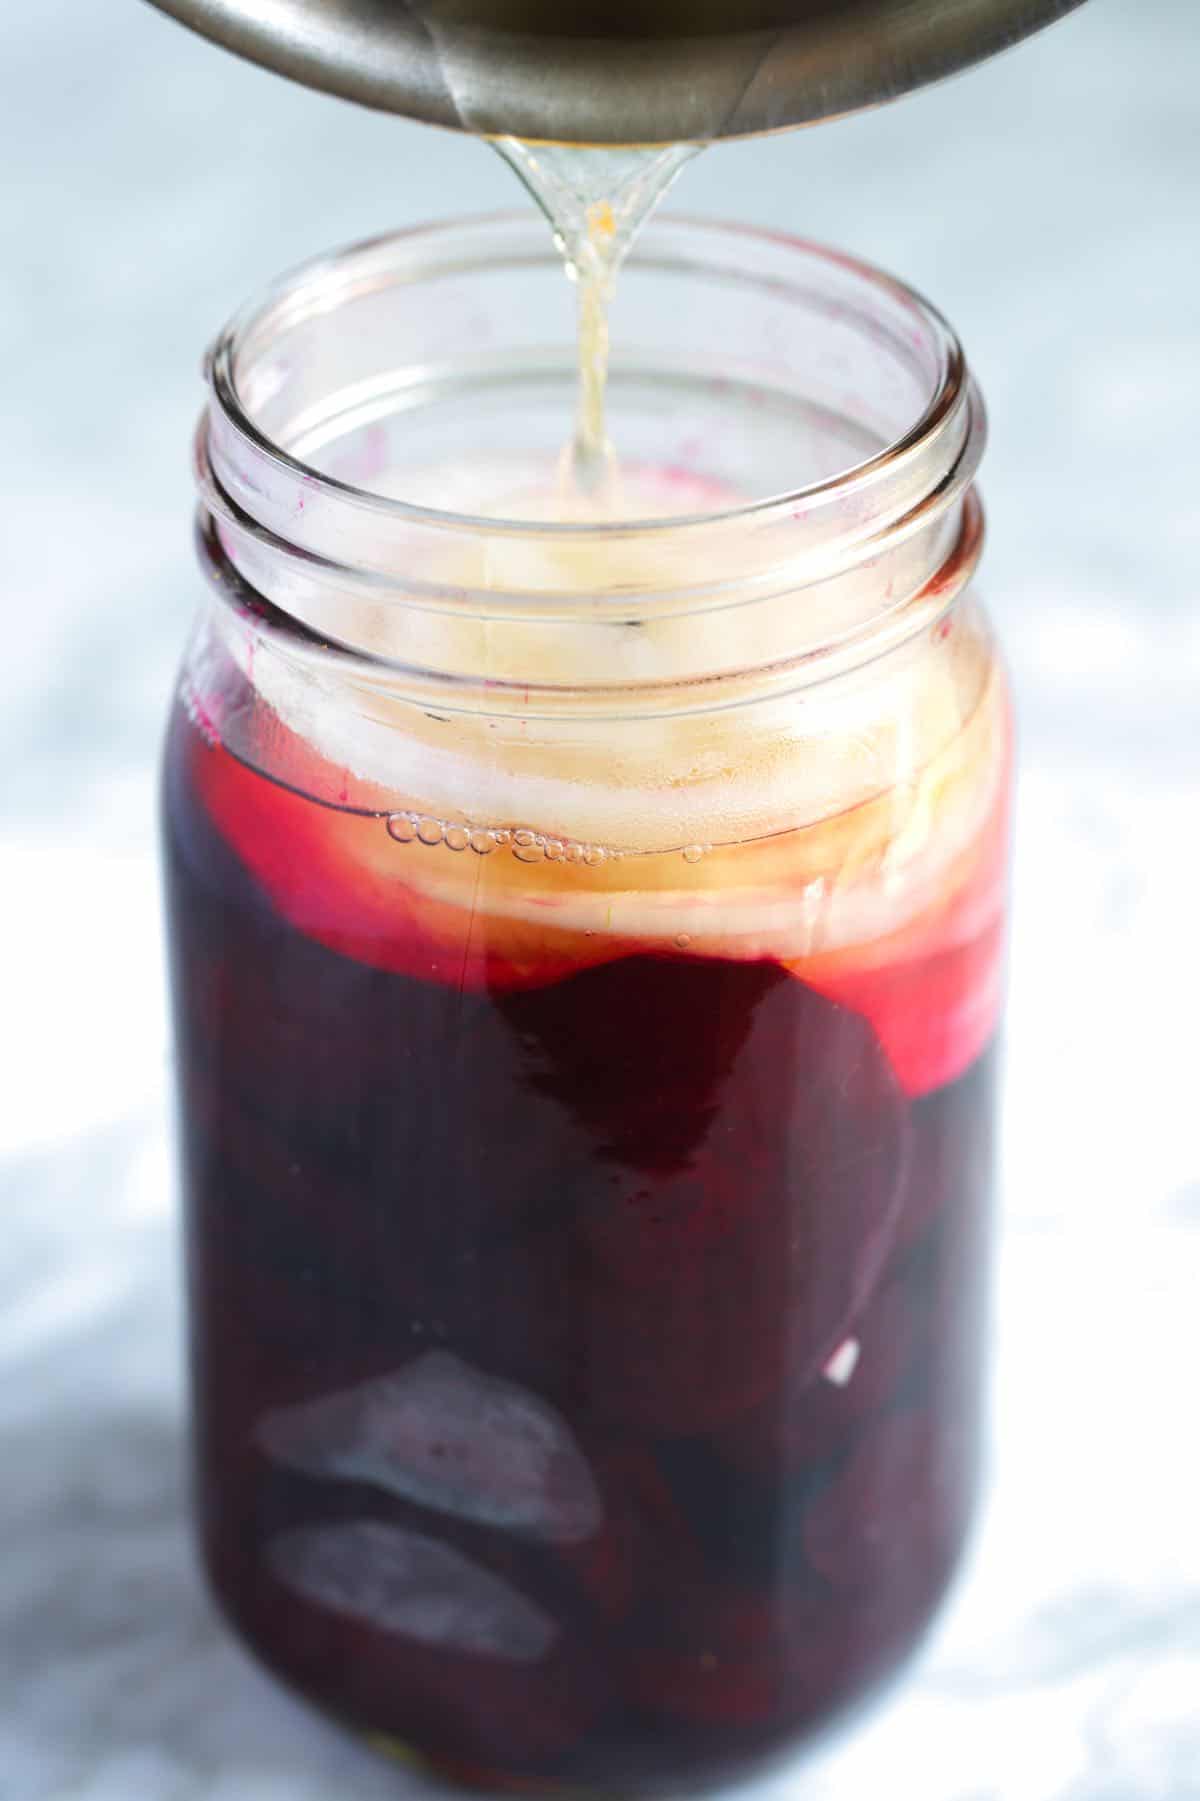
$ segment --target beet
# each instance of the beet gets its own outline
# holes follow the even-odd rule
[[[278,793],[181,722],[167,760],[167,864],[188,1225],[198,1489],[207,1565],[227,1612],[266,1663],[358,1730],[409,1745],[452,1775],[493,1788],[677,1788],[743,1774],[861,1694],[919,1633],[945,1584],[972,1502],[986,1233],[991,1064],[916,1100],[906,1094],[867,1017],[766,960],[666,954],[618,939],[552,957],[483,971],[419,936],[433,927],[394,873],[450,849],[388,844],[386,865],[354,842],[384,825]],[[292,855],[296,905],[283,905]]]

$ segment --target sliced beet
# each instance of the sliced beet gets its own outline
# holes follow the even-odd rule
[[[909,1382],[918,1353],[930,1332],[930,1302],[923,1288],[896,1276],[884,1281],[848,1324],[845,1338],[820,1372],[798,1385],[783,1384],[744,1417],[732,1423],[721,1436],[722,1450],[736,1467],[779,1478],[806,1470],[817,1470],[842,1453],[865,1422],[888,1406]]]
[[[993,1048],[977,1061],[957,1082],[913,1102],[911,1152],[896,1235],[901,1246],[916,1245],[937,1221],[963,1209],[975,1212],[988,1205],[994,1166],[996,1068],[999,1054]]]
[[[546,990],[506,996],[503,1009],[541,1060],[533,1079],[578,1125],[592,1149],[575,1173],[567,1212],[574,1283],[570,1327],[580,1404],[611,1423],[685,1433],[723,1424],[784,1382],[795,1384],[820,1370],[873,1286],[888,1254],[907,1158],[907,1107],[869,1026],[773,965],[636,957],[581,973]]]
[[[640,1445],[614,1443],[593,1452],[592,1463],[601,1500],[601,1520],[596,1532],[584,1541],[559,1547],[558,1557],[604,1630],[619,1627],[654,1610],[664,1593],[670,1599],[689,1585],[702,1565],[700,1550],[688,1518],[651,1450]]]
[[[423,1536],[365,1519],[334,1526],[304,1526],[267,1543],[255,1583],[223,1594],[237,1622],[253,1641],[267,1644],[271,1662],[292,1681],[373,1733],[417,1747],[434,1759],[456,1760],[493,1771],[534,1770],[572,1745],[608,1704],[611,1691],[605,1667],[545,1609],[484,1569],[466,1584],[473,1562],[429,1539],[412,1578],[413,1548]],[[341,1570],[348,1561],[374,1566],[374,1576]]]
[[[910,1593],[934,1593],[943,1584],[964,1533],[974,1486],[974,1459],[957,1423],[924,1412],[908,1411],[884,1417],[866,1432],[844,1470],[824,1487],[809,1507],[804,1523],[804,1546],[814,1568],[837,1588],[871,1596],[873,1606],[885,1615],[891,1605],[905,1605]]]

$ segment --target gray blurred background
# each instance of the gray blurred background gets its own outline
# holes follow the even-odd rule
[[[1094,0],[1079,14],[986,68],[873,115],[706,154],[684,174],[674,204],[823,237],[895,270],[938,302],[958,328],[990,402],[993,435],[983,481],[992,529],[983,582],[1014,667],[1023,723],[992,1496],[970,1571],[915,1672],[860,1732],[769,1787],[813,1801],[1196,1801],[1200,1796],[1200,1453],[1197,1436],[1200,1155],[1197,1126],[1196,844],[1200,841],[1200,472],[1195,425],[1200,415],[1200,17],[1192,0]],[[8,1021],[0,1039],[0,1801],[360,1801],[419,1790],[415,1778],[377,1766],[283,1697],[220,1632],[192,1570],[183,1518],[179,1309],[154,828],[156,754],[175,664],[199,590],[191,565],[189,449],[203,348],[230,310],[279,270],[338,242],[436,216],[522,203],[512,176],[479,144],[353,110],[232,61],[134,0],[9,0],[0,41],[0,323],[3,333],[0,511],[7,605],[0,671],[0,988]]]

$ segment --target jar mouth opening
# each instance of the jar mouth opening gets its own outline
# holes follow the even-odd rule
[[[985,439],[984,411],[951,327],[908,287],[855,258],[772,231],[656,216],[617,284],[612,377],[619,387],[611,430],[624,466],[693,508],[637,518],[511,517],[502,503],[532,493],[558,463],[574,399],[576,361],[570,292],[546,224],[534,210],[412,229],[306,264],[233,319],[209,355],[210,404],[196,441],[202,557],[213,586],[250,633],[271,636],[283,656],[471,709],[596,706],[716,707],[753,690],[808,685],[920,630],[967,580],[980,542],[970,491]],[[487,512],[454,506],[482,485]]]
[[[410,288],[433,274],[468,273],[516,236],[523,240],[523,262],[561,267],[544,220],[530,210],[454,218],[368,239],[301,264],[240,310],[220,333],[205,359],[213,406],[202,430],[218,485],[260,525],[275,527],[253,501],[283,484],[343,506],[383,527],[579,545],[635,535],[644,541],[818,518],[834,507],[845,516],[916,459],[937,464],[928,492],[953,469],[969,427],[970,384],[961,345],[944,316],[910,286],[864,260],[800,237],[747,224],[668,213],[649,222],[621,279],[631,278],[666,236],[668,255],[686,239],[686,264],[702,275],[720,253],[749,281],[757,270],[774,285],[828,277],[879,303],[891,317],[876,330],[895,334],[895,351],[923,365],[924,405],[874,449],[830,473],[746,499],[681,511],[591,519],[511,516],[416,501],[341,476],[289,447],[270,428],[271,408],[291,372],[274,357],[276,341],[362,297]],[[221,439],[227,452],[236,444],[244,485],[225,483]]]

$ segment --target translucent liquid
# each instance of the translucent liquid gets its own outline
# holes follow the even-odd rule
[[[690,144],[614,150],[558,145],[533,145],[514,138],[498,140],[495,147],[513,167],[549,219],[568,274],[577,285],[579,378],[575,433],[563,460],[564,499],[580,497],[605,510],[619,510],[620,490],[616,454],[606,430],[605,401],[609,353],[608,313],[620,267],[641,227],[698,147]]]

